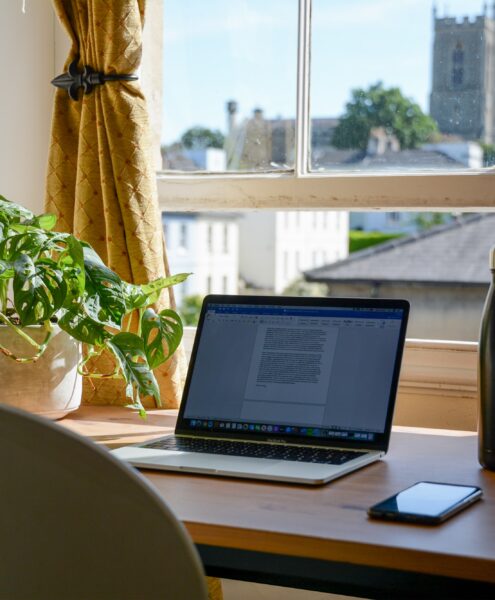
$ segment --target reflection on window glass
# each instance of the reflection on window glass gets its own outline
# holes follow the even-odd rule
[[[267,212],[245,213],[198,213],[189,223],[190,244],[186,253],[178,244],[178,237],[170,236],[167,248],[171,271],[193,273],[187,281],[187,292],[177,289],[178,304],[199,309],[201,298],[208,293],[278,294],[312,296],[403,297],[411,302],[412,307],[408,332],[408,337],[459,340],[477,340],[480,317],[490,278],[488,259],[495,229],[495,213],[471,214],[404,212],[327,212],[328,228],[315,225],[313,211],[300,212],[300,227],[288,229],[285,225],[286,212]],[[213,220],[220,232],[228,218],[230,245],[228,254],[205,253],[203,245],[193,243]],[[170,224],[183,216],[165,213],[164,222]]]
[[[294,165],[294,122],[296,103],[298,0],[197,0],[165,0],[164,5],[164,90],[162,157],[164,169],[187,171],[264,171],[289,169]]]
[[[495,79],[492,75],[495,39],[495,16],[493,7],[480,1],[452,0],[443,10],[432,8],[432,0],[416,0],[412,2],[382,2],[378,0],[314,0],[312,19],[311,88],[311,150],[310,165],[313,170],[364,170],[387,171],[430,170],[459,170],[494,165],[495,137]]]

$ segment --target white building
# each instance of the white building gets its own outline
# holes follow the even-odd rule
[[[238,252],[239,244],[238,215],[231,213],[198,213],[167,213],[162,215],[169,262],[172,274],[184,272],[193,273],[186,281],[174,288],[177,303],[179,307],[184,297],[192,295],[204,295],[211,293],[238,294],[238,267],[239,259]]]
[[[282,211],[280,212],[256,212],[248,213],[240,217],[239,225],[240,229],[239,268],[240,276],[247,286],[280,293],[291,283],[300,277],[303,271],[348,257],[349,214],[343,211]]]

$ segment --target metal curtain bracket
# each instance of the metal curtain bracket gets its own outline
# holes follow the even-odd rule
[[[67,90],[70,98],[74,100],[78,100],[78,91],[82,87],[84,94],[90,94],[95,85],[101,85],[108,81],[133,81],[138,79],[137,75],[119,74],[106,74],[96,71],[86,64],[81,72],[78,69],[78,57],[69,66],[68,72],[55,77],[51,82],[54,86]]]

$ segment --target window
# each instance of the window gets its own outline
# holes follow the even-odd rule
[[[483,143],[495,143],[495,129],[479,110],[472,131],[467,127],[472,121],[463,95],[452,91],[452,65],[466,66],[464,30],[484,27],[484,16],[474,13],[473,2],[457,0],[451,14],[432,14],[430,0],[407,3],[382,3],[377,0],[269,0],[212,0],[203,11],[204,2],[168,0],[165,4],[165,44],[169,61],[176,54],[188,55],[187,70],[171,63],[166,70],[165,95],[176,94],[166,110],[166,123],[184,123],[180,130],[164,139],[164,145],[170,146],[198,123],[225,134],[243,122],[242,134],[229,142],[224,151],[237,152],[235,160],[226,158],[223,171],[198,164],[193,170],[170,162],[159,176],[159,190],[163,211],[195,210],[282,211],[282,225],[292,227],[306,221],[300,211],[323,211],[323,224],[328,217],[328,237],[348,231],[348,210],[352,208],[351,220],[361,212],[379,217],[388,211],[395,214],[389,225],[411,227],[409,215],[420,217],[425,208],[440,215],[493,210],[495,203],[495,173],[483,168]],[[408,149],[388,127],[373,127],[363,148],[328,150],[355,87],[378,94],[398,86],[404,98],[413,100],[412,113],[418,105],[422,113],[435,120],[444,139]],[[215,65],[215,92],[207,84],[212,72],[201,58],[209,37],[219,42],[209,64]],[[282,252],[283,274],[292,273],[292,256],[296,250],[289,245]],[[258,58],[269,38],[279,63]],[[482,91],[486,82],[479,80],[474,88],[471,105],[482,106]],[[195,22],[202,22],[201,30],[188,32],[184,24],[192,21],[186,10],[197,10]],[[319,259],[345,258],[347,251],[318,250]],[[259,230],[251,232],[253,255],[261,235]],[[216,112],[209,122],[205,115],[206,106],[216,105]],[[233,72],[233,91],[221,87]],[[271,82],[281,83],[284,102]],[[303,256],[314,257],[316,252],[309,245]],[[451,134],[441,119],[458,127]],[[307,223],[320,223],[317,214],[307,219]],[[252,44],[253,32],[259,37],[259,48]],[[357,95],[356,102],[363,99],[368,100],[365,94]],[[486,31],[475,42],[482,45]],[[202,38],[195,43],[188,35]],[[270,86],[259,84],[271,78]],[[450,143],[457,136],[459,145]]]
[[[213,226],[212,224],[208,224],[207,229],[207,244],[208,252],[212,253],[213,251]]]
[[[463,45],[461,42],[457,42],[456,46],[453,52],[452,60],[453,64],[452,71],[452,82],[454,87],[458,87],[463,84],[464,64],[464,56]]]
[[[185,223],[181,223],[179,227],[179,246],[184,249],[188,248],[187,247],[187,226]]]
[[[224,224],[223,229],[223,252],[226,253],[229,251],[229,229],[227,224]]]

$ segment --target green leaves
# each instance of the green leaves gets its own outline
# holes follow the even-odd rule
[[[168,359],[175,352],[179,345],[183,334],[183,326],[180,317],[175,311],[168,309],[164,309],[158,314],[152,309],[149,308],[144,311],[141,321],[141,325],[142,333],[146,355],[150,368],[154,369]],[[165,352],[165,345],[167,349]]]
[[[99,323],[117,328],[121,327],[123,317],[126,312],[123,283],[119,276],[105,265],[93,249],[88,245],[84,243],[83,248],[84,253],[85,283],[84,309],[90,317]]]
[[[5,224],[17,223],[21,221],[21,219],[32,219],[34,216],[32,212],[25,208],[21,206],[9,201],[4,197],[0,194],[0,221]]]
[[[102,324],[95,321],[83,313],[76,310],[66,310],[58,321],[60,327],[75,339],[92,346],[104,346],[108,338],[112,337]]]
[[[160,399],[159,388],[153,373],[150,369],[146,356],[143,340],[137,335],[132,333],[124,332],[113,336],[107,343],[117,359],[120,367],[128,384],[126,391],[129,398],[134,399],[132,385],[136,386],[139,396],[153,396],[158,403]]]
[[[158,299],[162,290],[182,282],[189,277],[190,273],[182,273],[176,275],[160,278],[146,284],[138,285],[124,283],[124,288],[126,307],[129,312],[136,309],[144,308],[156,302]]]
[[[22,254],[14,261],[14,275],[13,284],[14,306],[23,325],[30,325],[49,320],[54,313],[62,306],[67,292],[67,286],[60,271],[56,267],[56,263],[46,258],[44,262],[34,263],[29,256]]]
[[[437,130],[436,122],[429,116],[424,114],[419,106],[410,99],[404,96],[399,88],[385,88],[381,81],[365,89],[358,88],[353,90],[351,101],[346,104],[346,112],[340,119],[332,138],[332,145],[339,148],[366,150],[368,143],[371,128],[383,128],[387,134],[395,136],[399,142],[401,149],[414,148],[429,140]]]
[[[158,314],[149,306],[158,300],[162,290],[185,280],[190,275],[185,273],[163,278],[141,285],[126,283],[106,265],[90,245],[80,241],[70,234],[52,231],[56,224],[56,216],[49,214],[35,215],[30,211],[0,196],[0,318],[15,329],[28,325],[43,324],[50,327],[50,321],[58,321],[59,326],[75,339],[86,344],[88,352],[80,366],[81,370],[107,348],[115,358],[115,372],[110,374],[86,373],[91,378],[123,377],[127,383],[126,394],[143,417],[145,413],[140,397],[153,396],[159,406],[160,398],[159,389],[152,370],[168,359],[176,350],[182,338],[183,329],[180,317],[172,310],[163,310]],[[140,315],[138,334],[122,331],[125,316],[130,324],[132,313],[138,309]],[[16,313],[9,307],[12,303]]]

